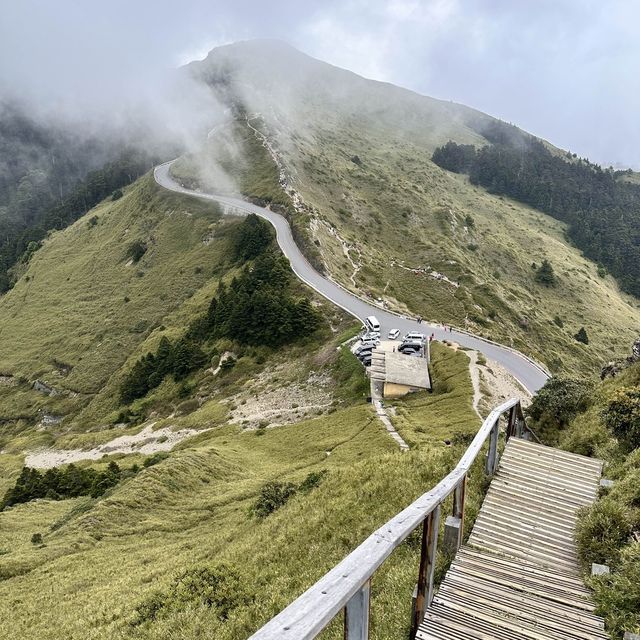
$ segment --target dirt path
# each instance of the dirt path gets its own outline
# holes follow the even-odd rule
[[[173,431],[169,428],[163,428],[153,431],[154,422],[143,428],[138,434],[120,436],[106,443],[88,450],[78,449],[61,450],[55,449],[42,449],[28,453],[25,457],[25,466],[46,469],[65,464],[78,462],[84,460],[97,460],[106,455],[118,453],[130,454],[137,453],[148,455],[158,452],[171,450],[174,446],[187,438],[208,430],[198,430],[188,429]]]

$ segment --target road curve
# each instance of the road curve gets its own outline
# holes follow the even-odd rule
[[[494,343],[460,330],[444,331],[443,326],[423,322],[419,324],[416,320],[399,315],[369,303],[346,290],[340,285],[317,272],[306,259],[294,241],[289,224],[282,215],[238,198],[201,192],[188,189],[176,182],[170,174],[171,161],[157,166],[154,170],[154,177],[157,183],[166,189],[207,200],[211,200],[223,205],[249,213],[253,213],[267,220],[275,228],[278,245],[289,260],[292,268],[297,277],[327,299],[362,321],[369,315],[375,315],[380,322],[383,337],[390,328],[398,328],[403,334],[412,331],[418,331],[428,335],[434,333],[437,340],[452,340],[465,347],[477,350],[506,368],[529,392],[536,393],[544,384],[550,375],[542,367],[521,353],[505,346]]]

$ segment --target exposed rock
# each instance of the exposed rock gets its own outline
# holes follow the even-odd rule
[[[600,375],[601,379],[603,380],[608,377],[614,377],[623,370],[635,363],[640,361],[640,337],[634,341],[631,350],[631,355],[623,360],[613,360],[607,363],[602,367]]]
[[[47,394],[45,395],[54,396],[58,394],[58,391],[53,387],[40,380],[36,380],[33,384],[33,389],[41,392]]]
[[[355,164],[359,166],[363,165],[362,164],[362,162],[358,155],[355,155],[351,157],[351,161]]]

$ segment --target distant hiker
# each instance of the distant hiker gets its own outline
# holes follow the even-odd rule
[[[417,323],[420,324],[422,323],[422,316],[417,316]]]

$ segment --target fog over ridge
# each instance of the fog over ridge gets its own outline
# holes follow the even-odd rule
[[[619,0],[608,3],[580,0],[509,3],[505,0],[373,0],[357,0],[298,3],[283,1],[265,4],[247,0],[211,2],[188,0],[179,5],[166,1],[130,3],[119,0],[110,3],[24,0],[16,4],[3,0],[0,28],[0,96],[31,104],[37,113],[91,127],[121,127],[137,119],[188,140],[201,124],[202,114],[218,107],[208,104],[206,94],[189,106],[169,94],[167,79],[178,66],[218,45],[253,38],[278,38],[313,56],[371,78],[391,82],[437,98],[459,102],[515,124],[555,144],[603,164],[640,167],[640,89],[628,71],[640,66],[640,48],[634,26],[640,23],[640,5]]]

